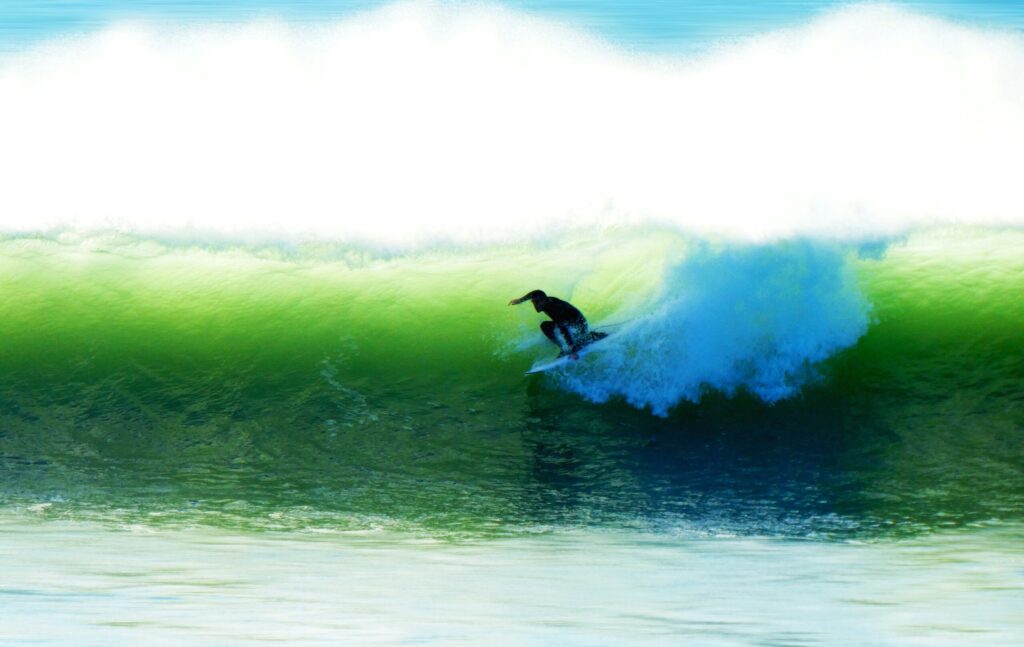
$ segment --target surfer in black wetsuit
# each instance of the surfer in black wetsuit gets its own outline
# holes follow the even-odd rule
[[[606,333],[590,331],[586,320],[582,313],[568,302],[548,295],[540,290],[533,290],[520,298],[511,300],[508,305],[516,305],[530,300],[536,311],[546,313],[552,320],[542,322],[540,328],[545,335],[561,349],[559,356],[569,355],[576,359],[579,350],[593,341],[606,337]]]

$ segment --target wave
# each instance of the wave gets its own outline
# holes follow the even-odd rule
[[[535,531],[539,527],[604,524],[694,527],[714,532],[808,536],[901,532],[996,520],[1019,520],[1024,486],[1019,432],[1024,421],[1024,231],[955,229],[916,233],[881,250],[805,239],[757,244],[701,240],[670,229],[602,232],[542,244],[423,252],[354,263],[314,254],[169,246],[145,238],[70,242],[27,237],[0,240],[4,316],[0,321],[0,505],[65,519],[88,517],[113,522],[232,524],[257,529],[410,527],[459,532]],[[598,326],[631,319],[605,347],[554,375],[522,376],[532,361],[555,353],[536,327],[542,318],[528,307],[508,308],[507,300],[537,286],[571,300]]]
[[[894,358],[909,352],[930,368],[970,353],[983,365],[1019,361],[1019,327],[1024,318],[1017,296],[1024,273],[1021,230],[955,229],[918,233],[882,248],[801,239],[760,244],[713,241],[683,236],[671,229],[591,232],[561,239],[556,244],[503,246],[474,250],[441,249],[387,258],[298,248],[288,251],[164,246],[150,239],[49,240],[26,236],[0,241],[0,274],[5,277],[6,312],[0,356],[8,381],[35,380],[52,364],[55,384],[67,377],[69,362],[85,372],[68,383],[71,390],[108,377],[97,365],[132,373],[135,366],[197,366],[200,375],[238,372],[257,382],[284,374],[295,385],[320,383],[326,361],[340,371],[373,389],[399,380],[425,383],[413,400],[432,390],[482,382],[517,391],[531,362],[555,352],[537,329],[541,319],[530,307],[507,308],[507,300],[537,287],[575,303],[597,327],[612,325],[617,334],[577,365],[534,382],[567,389],[593,401],[622,400],[660,415],[711,394],[750,394],[769,404],[804,393],[808,387],[834,389],[835,358],[847,349],[863,362],[869,374],[893,373],[879,382],[899,382],[905,362]]]
[[[495,7],[405,2],[324,26],[300,28],[265,21],[238,27],[165,27],[125,22],[79,38],[48,43],[0,59],[0,178],[0,228],[8,232],[116,230],[145,236],[309,238],[408,248],[428,242],[487,243],[548,237],[573,226],[659,224],[702,237],[761,242],[800,237],[847,240],[889,236],[936,223],[1024,226],[1024,197],[1018,189],[1016,161],[1024,140],[1024,38],[1017,34],[971,28],[884,5],[853,6],[830,13],[801,26],[717,46],[700,55],[656,56],[624,51],[566,26]]]

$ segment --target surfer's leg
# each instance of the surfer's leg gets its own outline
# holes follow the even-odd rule
[[[559,338],[559,334],[556,330],[556,324],[552,321],[543,321],[540,325],[541,330],[548,339],[562,350],[564,350],[564,346],[563,341]]]
[[[574,352],[578,351],[591,342],[604,336],[604,333],[597,333],[590,331],[587,321],[584,318],[574,322],[569,325],[570,330],[571,350]]]
[[[557,322],[557,329],[561,334],[564,341],[563,354],[574,353],[578,350],[580,337],[578,325],[568,324],[564,322]]]
[[[584,347],[607,336],[607,333],[595,331],[590,331],[585,322],[581,327],[575,330],[574,341],[570,350],[574,355]]]

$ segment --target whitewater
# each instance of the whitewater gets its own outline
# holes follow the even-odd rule
[[[49,42],[0,62],[2,225],[9,231],[40,231],[49,228],[124,229],[149,235],[204,234],[332,237],[375,245],[495,242],[548,235],[561,227],[660,222],[698,235],[761,241],[797,236],[852,239],[894,235],[935,223],[1022,225],[1024,210],[1015,172],[1024,138],[1024,45],[1018,35],[965,27],[885,5],[852,6],[792,28],[713,47],[688,58],[623,51],[568,27],[491,6],[394,5],[329,26],[299,28],[269,22],[233,27],[165,28],[125,22],[93,34]]]

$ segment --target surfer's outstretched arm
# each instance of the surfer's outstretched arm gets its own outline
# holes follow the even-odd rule
[[[521,297],[510,300],[508,304],[510,306],[519,304],[529,300],[533,303],[538,312],[541,311],[541,305],[548,300],[547,294],[540,290],[534,290]]]

